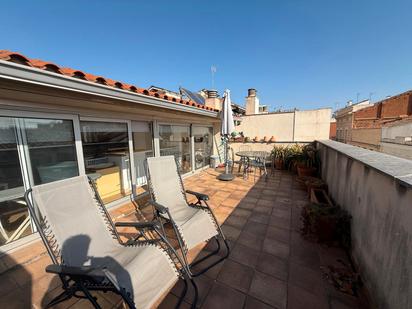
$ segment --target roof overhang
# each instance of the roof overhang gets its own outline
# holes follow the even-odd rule
[[[216,118],[219,112],[199,109],[193,106],[179,104],[155,97],[149,97],[145,95],[131,92],[126,90],[114,88],[110,88],[104,85],[97,84],[82,80],[29,67],[2,60],[0,60],[0,78],[3,79],[22,82],[34,85],[39,85],[49,87],[55,89],[59,89],[92,95],[119,100],[126,101],[130,103],[140,104],[160,108],[179,111],[194,114]]]

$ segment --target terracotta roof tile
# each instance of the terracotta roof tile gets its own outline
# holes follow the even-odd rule
[[[0,60],[12,62],[17,64],[29,66],[41,70],[49,71],[50,72],[67,76],[73,78],[81,79],[90,82],[108,86],[109,87],[121,89],[166,100],[180,104],[192,106],[200,109],[204,109],[214,111],[219,111],[202,105],[194,103],[196,102],[181,100],[165,95],[160,95],[156,92],[141,88],[118,81],[84,72],[70,68],[62,68],[55,64],[54,63],[38,59],[30,59],[19,53],[6,50],[0,50]]]

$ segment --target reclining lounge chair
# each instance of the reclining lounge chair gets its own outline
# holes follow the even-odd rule
[[[151,308],[175,284],[179,277],[185,280],[185,286],[178,305],[186,292],[187,280],[191,280],[184,267],[180,267],[174,262],[180,259],[166,239],[161,234],[160,227],[155,221],[142,223],[132,222],[119,222],[114,224],[106,210],[93,184],[84,175],[72,178],[40,185],[28,190],[25,195],[30,212],[53,263],[46,268],[47,272],[56,274],[61,278],[63,292],[52,300],[46,307],[53,306],[72,297],[85,298],[91,302],[95,308],[100,308],[97,298],[91,294],[92,291],[113,292],[121,296],[129,308]],[[153,235],[127,242],[122,242],[115,226],[123,226],[135,227],[144,235]]]
[[[188,270],[193,277],[197,276],[207,271],[207,270],[221,262],[229,256],[230,250],[228,243],[214,215],[207,202],[209,198],[207,195],[188,190],[185,191],[177,163],[174,156],[164,156],[147,158],[146,163],[146,172],[148,185],[151,198],[150,202],[154,209],[155,218],[162,223],[161,226],[163,229],[163,222],[171,223]],[[188,263],[187,256],[188,251],[203,242],[208,241],[212,239],[216,240],[217,248],[212,252],[191,264]],[[225,246],[225,251],[219,259],[202,268],[197,272],[193,272],[193,266],[197,265],[220,252],[221,248],[219,238],[222,240]],[[190,204],[186,198],[186,193],[193,195],[197,198],[197,202]]]

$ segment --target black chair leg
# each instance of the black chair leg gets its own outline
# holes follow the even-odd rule
[[[211,268],[222,262],[229,256],[230,252],[230,248],[228,243],[226,239],[224,239],[223,238],[226,249],[226,254],[222,257],[207,266],[200,271],[191,275],[194,277],[196,277],[204,273],[210,269]],[[190,265],[190,269],[191,268],[196,265],[215,255],[220,252],[221,245],[217,237],[215,237],[215,239],[217,243],[217,249],[195,262]]]
[[[194,295],[192,304],[191,308],[194,309],[197,307],[198,295],[198,289],[196,284],[193,279],[190,279],[190,281],[194,289]]]
[[[69,299],[73,296],[73,293],[70,292],[65,290],[54,298],[46,305],[45,309],[51,308],[60,303]]]
[[[188,287],[188,285],[187,280],[189,279],[183,279],[184,285],[184,286],[183,290],[179,298],[178,302],[175,307],[177,309],[179,308],[183,301],[185,296],[186,296],[187,291]]]

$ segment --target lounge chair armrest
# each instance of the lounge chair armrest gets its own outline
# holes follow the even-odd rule
[[[46,272],[55,274],[71,276],[83,276],[92,277],[96,279],[102,279],[106,278],[106,274],[105,273],[102,269],[98,269],[91,267],[86,266],[78,267],[69,266],[52,264],[46,267]]]
[[[155,207],[155,209],[161,213],[162,214],[167,214],[168,212],[168,208],[152,200],[149,200],[148,203]]]
[[[115,226],[118,227],[133,227],[139,229],[155,229],[160,228],[160,226],[159,222],[151,221],[153,222],[115,222]]]
[[[201,201],[205,201],[209,200],[209,196],[205,194],[200,193],[190,190],[186,190],[186,193],[196,196],[197,199]]]

